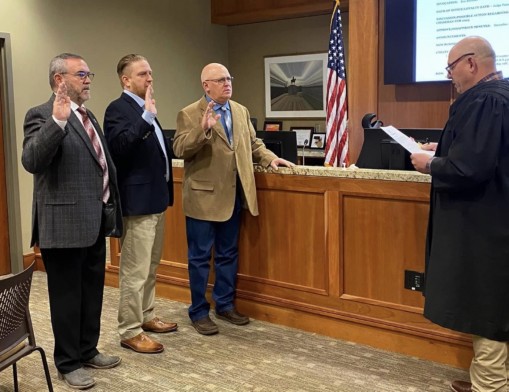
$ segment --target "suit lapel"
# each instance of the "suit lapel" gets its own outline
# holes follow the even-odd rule
[[[239,142],[240,136],[238,133],[241,128],[242,130],[242,125],[241,125],[243,120],[240,114],[240,110],[236,110],[237,108],[235,104],[230,100],[230,107],[232,122],[232,133],[233,145],[233,149],[236,150]],[[237,137],[234,136],[237,131]]]
[[[127,94],[126,93],[122,93],[122,97],[137,113],[141,116],[143,113],[143,108],[131,97]]]
[[[95,161],[100,165],[99,161],[91,142],[90,138],[85,130],[83,125],[76,115],[72,109],[68,122],[70,126],[83,141]],[[95,122],[92,122],[94,127],[97,126],[97,122],[94,117]],[[89,113],[89,118],[93,119],[88,110],[87,111],[88,115]]]

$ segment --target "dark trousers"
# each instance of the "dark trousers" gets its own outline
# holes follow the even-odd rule
[[[232,217],[224,222],[205,221],[186,217],[186,228],[188,247],[188,266],[192,303],[189,309],[189,316],[192,321],[198,320],[208,315],[210,306],[205,296],[209,275],[212,246],[214,246],[214,257],[215,281],[212,295],[217,313],[233,309],[233,302],[235,294],[236,279],[238,267],[238,243],[241,218],[241,196],[237,195]]]
[[[102,308],[105,272],[105,237],[100,235],[95,244],[86,248],[54,249],[40,249],[47,275],[51,320],[55,342],[54,353],[54,362],[59,372],[65,374],[82,367],[82,363],[92,358],[98,354],[97,346],[100,333],[100,321]]]

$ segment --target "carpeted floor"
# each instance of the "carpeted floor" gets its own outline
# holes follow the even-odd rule
[[[466,371],[415,358],[408,357],[318,335],[255,320],[245,327],[236,327],[218,319],[220,331],[218,335],[206,337],[198,334],[192,327],[187,316],[187,305],[163,299],[157,299],[157,311],[161,318],[180,323],[178,332],[156,336],[167,347],[163,354],[143,355],[120,347],[116,329],[118,290],[106,286],[102,323],[102,332],[99,348],[104,353],[120,355],[124,361],[116,368],[108,370],[91,370],[96,380],[95,392],[178,392],[182,391],[201,392],[253,391],[262,392],[310,392],[323,391],[346,392],[400,392],[449,391],[449,382],[454,379],[469,380]],[[53,344],[49,316],[45,273],[35,271],[31,297],[31,311],[37,342],[46,350],[55,391],[71,391],[68,387],[57,379],[52,357]],[[34,353],[18,363],[20,392],[46,391],[44,376],[38,353]],[[0,392],[13,391],[11,369],[0,372]]]

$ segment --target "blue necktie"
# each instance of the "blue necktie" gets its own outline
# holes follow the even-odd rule
[[[232,123],[231,116],[230,112],[226,106],[222,106],[221,108],[223,111],[224,124],[226,135],[230,144],[231,144],[232,140]]]

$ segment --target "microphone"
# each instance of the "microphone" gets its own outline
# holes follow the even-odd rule
[[[309,141],[307,140],[309,139],[305,139],[302,147],[302,165],[305,165],[305,148],[307,145]]]

